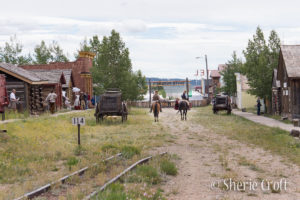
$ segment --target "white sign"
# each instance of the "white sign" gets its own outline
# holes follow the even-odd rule
[[[72,118],[72,124],[75,125],[79,125],[77,124],[81,125],[85,125],[85,118],[83,117],[76,117]]]

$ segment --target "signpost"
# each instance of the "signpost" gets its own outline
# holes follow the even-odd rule
[[[85,118],[83,117],[76,117],[72,118],[72,123],[73,125],[77,125],[78,129],[78,145],[80,145],[80,126],[83,125],[81,126],[85,125]]]

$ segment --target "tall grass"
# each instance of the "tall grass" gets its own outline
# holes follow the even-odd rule
[[[163,145],[168,138],[168,135],[162,126],[158,124],[153,125],[152,119],[147,113],[147,109],[136,109],[132,108],[128,120],[123,125],[120,119],[105,119],[103,123],[99,124],[92,123],[95,119],[92,110],[79,113],[73,113],[54,117],[50,117],[46,114],[37,118],[28,118],[23,120],[0,125],[9,132],[0,135],[0,199],[8,198],[9,199],[19,196],[33,189],[63,176],[73,171],[97,162],[110,155],[117,152],[123,151],[127,153],[129,158],[135,155],[146,153],[146,150],[155,146]],[[86,118],[89,123],[81,127],[81,147],[79,148],[77,144],[77,126],[72,126],[71,119],[73,116],[81,116]]]

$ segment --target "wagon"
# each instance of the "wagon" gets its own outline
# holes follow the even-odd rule
[[[110,89],[105,92],[105,93],[101,95],[100,102],[97,104],[95,112],[96,122],[98,123],[100,120],[103,121],[104,116],[121,116],[122,120],[122,124],[123,122],[123,121],[127,120],[127,115],[128,115],[126,103],[122,102],[122,94],[120,90],[116,89]]]
[[[227,95],[216,95],[216,96],[213,100],[213,113],[216,114],[217,114],[218,111],[222,110],[226,110],[227,112],[227,114],[231,114],[232,109],[231,106],[231,101],[229,96]]]

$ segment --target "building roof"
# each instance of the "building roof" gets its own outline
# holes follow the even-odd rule
[[[49,83],[57,83],[61,82],[63,83],[62,87],[68,87],[69,83],[71,79],[72,70],[70,69],[63,69],[51,70],[37,69],[33,69],[31,70],[27,70],[36,74],[37,75],[41,76],[45,78],[46,78]],[[60,79],[64,78],[63,79],[63,80]]]
[[[227,65],[225,64],[219,64],[218,67],[218,71],[220,72],[224,71],[227,67]]]
[[[46,81],[48,80],[45,77],[41,76],[38,75],[34,73],[23,69],[15,65],[6,63],[0,63],[0,71],[2,71],[13,76],[31,84],[40,84]]]
[[[218,70],[211,70],[210,77],[215,78],[221,77],[221,76]]]
[[[300,77],[300,45],[281,45],[281,53],[282,51],[283,60],[285,64],[288,77]]]

